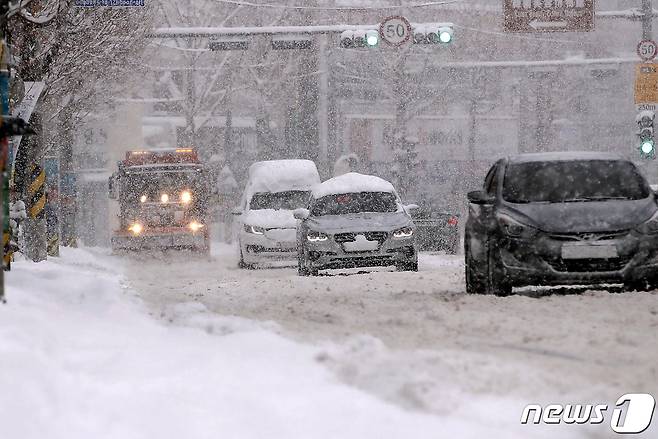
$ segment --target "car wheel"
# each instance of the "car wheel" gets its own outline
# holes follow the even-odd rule
[[[396,270],[399,271],[408,271],[417,272],[418,270],[418,263],[419,262],[416,261],[412,262],[408,262],[396,265]]]
[[[301,276],[308,276],[310,275],[310,271],[306,268],[305,262],[302,257],[298,255],[298,275]]]
[[[488,270],[487,285],[488,294],[492,294],[503,297],[508,296],[512,293],[512,285],[507,281],[503,265],[500,256],[500,252],[498,248],[494,246],[490,242],[487,249],[488,257],[488,262],[487,266]]]
[[[466,289],[468,294],[485,294],[486,290],[485,280],[487,276],[486,271],[482,269],[487,267],[486,266],[485,262],[474,259],[470,246],[470,237],[466,234],[464,243],[465,273]]]
[[[449,244],[446,249],[446,253],[452,255],[456,255],[458,250],[458,237],[454,237],[456,238],[451,239]]]
[[[252,270],[255,268],[253,264],[249,264],[244,261],[242,250],[240,248],[240,252],[238,266],[241,269],[245,269]]]
[[[502,296],[509,296],[512,292],[512,287],[506,278],[504,268],[500,259],[500,253],[497,247],[493,244],[491,240],[487,240],[486,247],[486,261],[478,261],[473,258],[468,235],[465,239],[465,271],[467,292],[470,294],[484,294]]]
[[[317,276],[319,272],[318,268],[313,266],[306,256],[303,248],[299,247],[298,250],[298,276]]]
[[[624,289],[628,291],[634,291],[641,292],[652,291],[658,289],[658,281],[654,280],[643,279],[639,281],[630,281],[624,283]]]
[[[417,272],[418,270],[418,256],[416,252],[413,258],[414,259],[412,259],[396,264],[396,270],[399,271],[408,271]]]

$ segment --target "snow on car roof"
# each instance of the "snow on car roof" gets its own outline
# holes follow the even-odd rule
[[[513,156],[510,156],[509,161],[513,163],[539,162],[546,161],[561,161],[584,160],[627,160],[617,154],[605,152],[595,152],[591,151],[571,152],[556,152],[534,153],[526,153]]]
[[[315,163],[309,160],[273,160],[269,161],[263,161],[252,164],[249,169],[249,192],[253,194],[257,192],[277,192],[293,190],[308,190],[313,186],[321,182]]]
[[[329,195],[349,193],[372,192],[385,192],[394,193],[395,189],[391,183],[377,176],[367,175],[352,172],[335,177],[313,187],[313,194],[314,198],[320,198]]]

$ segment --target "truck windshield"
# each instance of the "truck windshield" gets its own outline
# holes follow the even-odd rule
[[[197,193],[201,191],[200,174],[195,172],[164,173],[144,173],[128,174],[126,180],[122,187],[127,196],[127,200],[133,202],[138,202],[143,196],[148,201],[157,202],[164,193],[171,196],[187,190]]]
[[[249,206],[251,210],[273,209],[276,210],[294,210],[300,208],[306,207],[310,196],[310,191],[284,191],[275,193],[263,192],[255,193],[252,197]]]
[[[648,185],[632,163],[619,160],[577,160],[573,161],[565,161],[514,163],[508,166],[505,175],[503,186],[503,199],[512,203],[521,203],[544,202],[556,203],[586,201],[600,201],[614,199],[638,200],[648,197],[650,192]]]
[[[387,212],[396,212],[398,208],[395,194],[386,192],[363,192],[359,193],[335,194],[322,197],[315,201],[311,209],[312,216],[337,215],[370,212],[380,213]]]

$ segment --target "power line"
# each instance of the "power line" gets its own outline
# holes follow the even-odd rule
[[[351,6],[335,7],[313,6],[280,5],[276,4],[255,3],[239,0],[215,0],[216,2],[241,6],[260,8],[282,9],[305,10],[341,11],[381,10],[389,10],[405,8],[421,8],[445,5],[448,4],[460,3],[464,0],[452,0],[436,1],[402,6],[398,5],[382,6]]]

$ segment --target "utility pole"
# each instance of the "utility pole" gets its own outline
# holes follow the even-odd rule
[[[328,51],[328,40],[326,35],[320,36],[319,49],[319,85],[318,122],[318,131],[319,155],[320,168],[330,174],[330,169],[328,157],[328,123],[328,97],[329,91],[328,78],[329,74]]]
[[[652,40],[652,27],[653,13],[652,0],[642,0],[642,18],[643,40]]]
[[[5,209],[5,198],[8,202],[8,186],[4,184],[8,179],[6,168],[8,160],[8,137],[4,137],[0,139],[0,174],[1,178],[0,187],[0,224],[2,228],[3,235],[2,266],[0,270],[0,303],[6,303],[4,287],[5,253],[8,248],[9,240],[8,225],[9,221],[8,214],[8,203]],[[6,43],[7,17],[7,13],[9,9],[9,0],[0,0],[0,86],[1,106],[2,112],[0,116],[0,124],[5,124],[5,117],[9,115],[8,101],[9,95],[9,86],[8,47]],[[5,229],[5,223],[7,223],[7,227]]]

